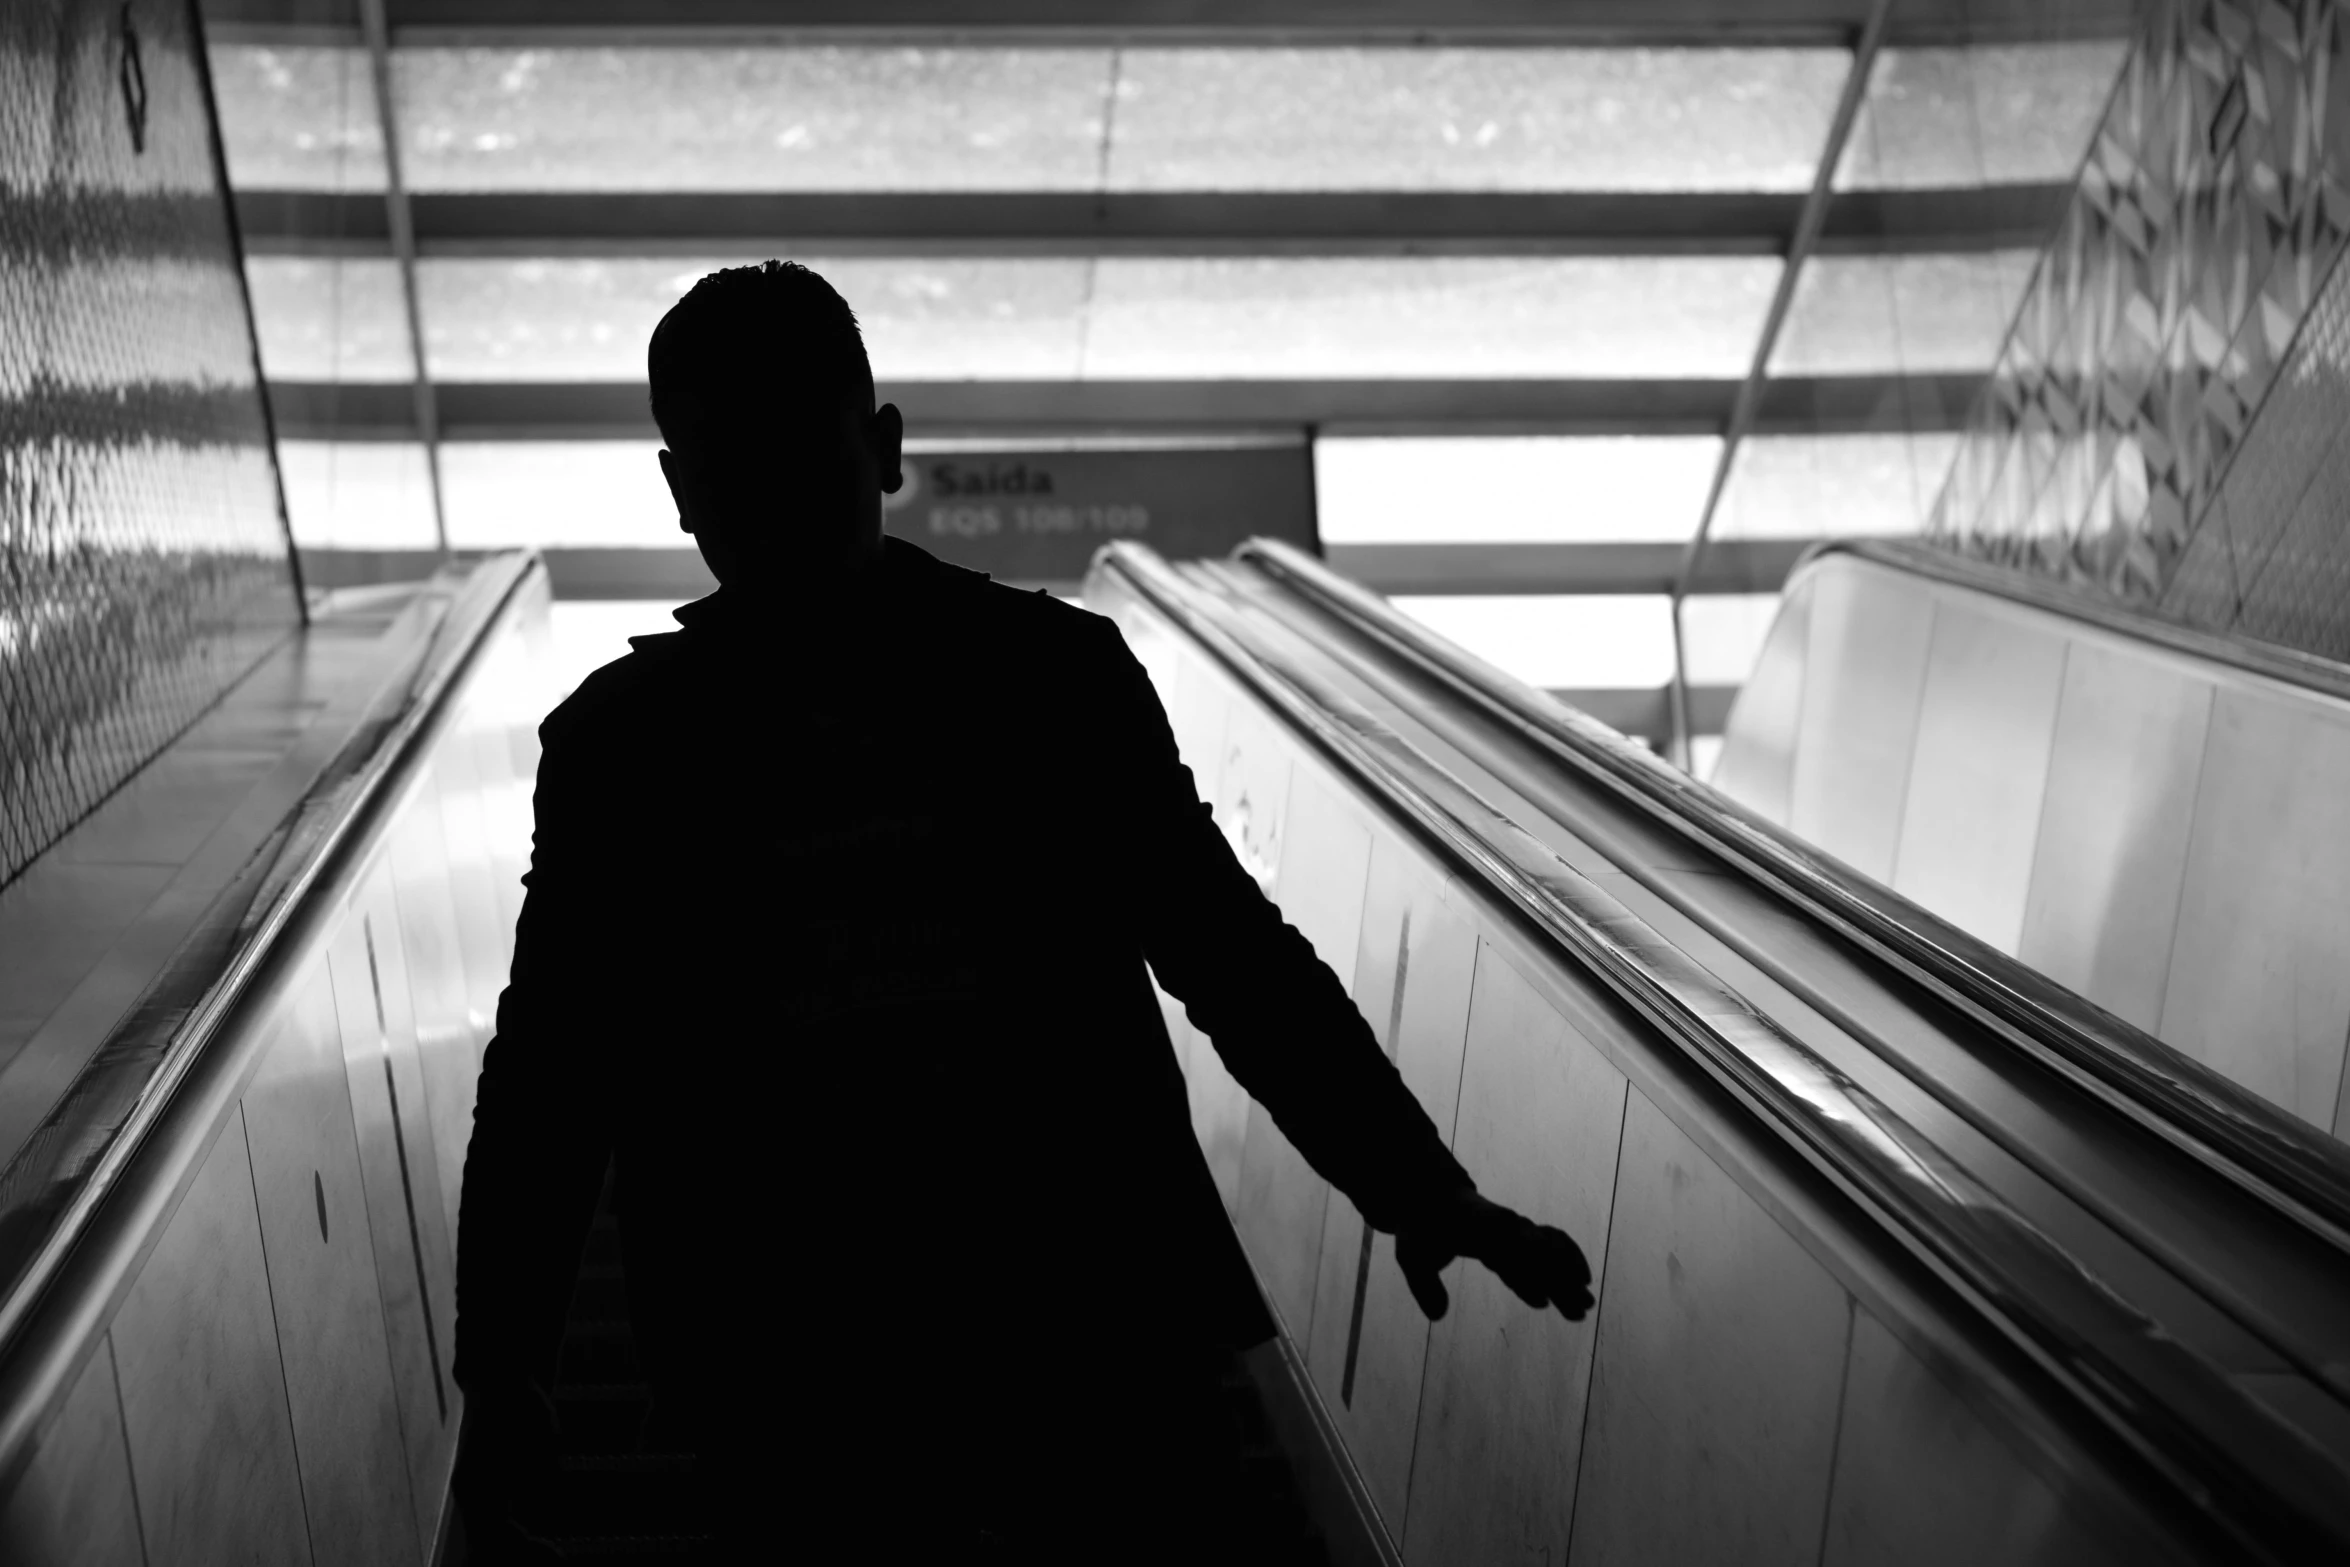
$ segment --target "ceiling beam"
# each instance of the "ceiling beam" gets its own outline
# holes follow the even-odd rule
[[[1332,434],[1414,433],[1719,434],[1729,421],[1741,383],[1725,380],[1459,380],[946,381],[883,383],[878,395],[899,405],[919,435],[1184,431],[1307,426]],[[435,383],[442,441],[517,439],[655,439],[643,383],[486,383],[439,381]],[[1752,427],[1761,434],[1953,430],[1971,405],[1982,375],[1789,377],[1766,383]],[[399,385],[272,382],[269,394],[279,433],[285,439],[416,439],[409,389]]]
[[[984,42],[1315,44],[1378,43],[1559,43],[1585,45],[1826,46],[1848,41],[1867,13],[1867,0],[781,0],[388,0],[396,42],[652,42],[701,36],[903,42],[915,38]],[[1896,45],[2126,36],[2137,18],[2132,0],[1904,0],[1890,36]],[[211,32],[358,27],[351,0],[206,0],[206,18]]]
[[[822,254],[1058,255],[1777,254],[1784,252],[1804,202],[1799,194],[1228,192],[1200,193],[987,192],[983,193],[410,194],[418,254],[429,256],[723,256],[789,250]],[[2066,185],[1866,192],[1838,196],[1829,205],[1819,248],[1834,251],[1975,251],[2041,245],[2071,192]],[[235,199],[248,250],[257,254],[386,254],[391,247],[383,200],[377,196],[244,190]]]

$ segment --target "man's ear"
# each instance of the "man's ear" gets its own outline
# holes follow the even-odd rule
[[[692,512],[680,474],[680,465],[672,452],[665,448],[658,452],[659,464],[677,509],[680,530],[691,536],[696,532]]]
[[[881,489],[884,493],[894,494],[903,487],[902,459],[904,427],[902,412],[893,404],[883,404],[872,415],[869,428]]]

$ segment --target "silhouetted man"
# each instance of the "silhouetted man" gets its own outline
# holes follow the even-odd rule
[[[552,1385],[564,1314],[607,1166],[613,1169],[630,1313],[655,1400],[648,1449],[697,1453],[702,1519],[717,1558],[1246,1559],[1231,1469],[1217,1467],[1217,1368],[1274,1331],[1190,1129],[1185,1090],[1149,982],[1154,973],[1307,1158],[1385,1231],[1431,1316],[1445,1309],[1439,1271],[1460,1254],[1484,1260],[1527,1301],[1582,1315],[1590,1274],[1572,1241],[1480,1198],[1335,978],[1235,861],[1180,760],[1155,692],[1111,621],[944,564],[882,532],[881,494],[899,487],[901,415],[880,406],[852,312],[816,274],[774,262],[707,276],[658,325],[648,358],[664,476],[721,589],[590,677],[544,724],[529,891],[480,1091],[463,1198],[457,1373],[471,1408],[462,1494],[476,1550],[527,1550],[508,1518],[550,1461]]]

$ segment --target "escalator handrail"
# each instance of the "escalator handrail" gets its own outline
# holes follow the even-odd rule
[[[1993,1034],[2278,1211],[2335,1249],[2350,1255],[2350,1151],[2225,1077],[1844,864],[1608,728],[1486,664],[1421,627],[1379,597],[1290,546],[1262,538],[1242,545],[1236,555],[1430,673],[1536,747],[1745,871],[1817,919],[1985,1025]]]
[[[1108,545],[1095,565],[1205,649],[1247,689],[1446,859],[1590,972],[1754,1114],[1770,1132],[1857,1203],[1886,1233],[2055,1381],[2116,1443],[2163,1478],[2187,1507],[2253,1554],[2286,1561],[2350,1551],[2342,1472],[2304,1436],[2240,1390],[2223,1371],[2131,1306],[1877,1096],[1747,1003],[1536,839],[1355,703],[1319,668],[1320,654],[1267,635],[1234,605],[1190,582],[1143,547]]]
[[[2229,638],[2065,589],[1993,563],[1965,558],[1914,539],[1826,539],[1803,553],[1789,578],[1828,555],[1847,555],[1902,572],[1996,597],[2117,635],[2134,642],[2150,643],[2260,680],[2315,691],[2335,701],[2350,702],[2350,665],[2274,643]]]
[[[52,1178],[48,1224],[0,1299],[0,1475],[11,1473],[74,1376],[215,1136],[273,1032],[256,1026],[319,940],[364,857],[443,727],[468,676],[544,566],[535,552],[515,552],[483,561],[460,583],[423,589],[444,599],[437,621],[404,658],[328,765],[189,937],[153,988],[115,1029],[29,1143],[86,1147],[70,1181]]]

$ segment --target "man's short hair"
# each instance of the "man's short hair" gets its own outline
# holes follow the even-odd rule
[[[834,408],[843,399],[858,398],[868,411],[874,398],[870,365],[855,316],[845,300],[819,275],[798,263],[770,260],[755,265],[725,269],[706,275],[659,321],[647,350],[651,412],[667,443],[674,449],[755,425],[761,415],[789,417]]]

